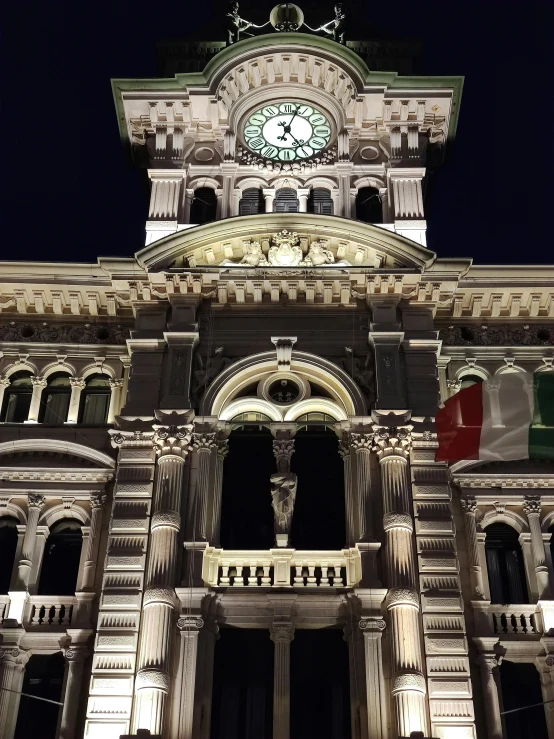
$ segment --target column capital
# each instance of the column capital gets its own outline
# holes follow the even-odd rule
[[[118,429],[109,429],[108,432],[111,437],[111,443],[113,447],[139,447],[152,446],[155,432],[147,429],[124,430]]]
[[[64,655],[65,659],[69,662],[79,663],[83,663],[88,657],[90,652],[87,646],[81,645],[71,645],[64,650]]]
[[[122,378],[118,379],[112,379],[110,378],[108,382],[109,386],[112,390],[118,389],[123,387],[124,380]]]
[[[348,438],[348,442],[351,448],[353,448],[356,452],[364,450],[371,451],[373,446],[373,433],[365,433],[351,432]]]
[[[190,450],[190,445],[193,434],[193,424],[160,425],[156,424],[153,426],[154,432],[153,440],[156,447],[156,454],[159,456],[173,455],[185,458]]]
[[[225,459],[229,452],[229,443],[228,439],[217,439],[217,454],[219,458]]]
[[[486,652],[481,652],[478,656],[478,663],[483,671],[487,673],[490,676],[496,674],[496,671],[502,662],[504,656],[496,653]]]
[[[39,494],[28,494],[27,499],[29,508],[36,508],[41,510],[44,505],[45,501],[45,497]]]
[[[526,496],[523,508],[524,513],[529,517],[532,516],[540,516],[541,510],[541,501],[540,497],[536,496]]]
[[[78,377],[71,377],[69,378],[70,386],[73,388],[77,390],[82,390],[84,389],[86,385],[86,381],[84,378]]]
[[[456,379],[447,379],[446,384],[449,390],[453,393],[454,393],[458,392],[461,388],[462,380]]]
[[[217,437],[216,432],[201,432],[192,434],[192,447],[196,452],[205,451],[210,452],[217,447]]]
[[[363,618],[360,620],[358,625],[360,630],[364,633],[375,633],[379,634],[383,632],[386,627],[386,623],[384,619],[376,617],[371,617],[369,618]]]
[[[47,380],[45,377],[32,375],[34,376],[31,376],[31,382],[33,386],[38,387],[45,387],[47,384]]]
[[[0,387],[4,387],[4,388],[8,387],[11,383],[11,381],[10,377],[4,376],[0,376]]]
[[[376,426],[373,427],[374,437],[374,449],[377,453],[380,461],[388,457],[400,457],[407,459],[411,446],[411,432],[414,427],[410,425],[400,426]]]
[[[294,452],[294,439],[277,439],[272,442],[274,456],[278,462],[281,460],[290,464],[291,459]]]
[[[283,642],[289,643],[293,641],[294,635],[295,630],[292,624],[273,624],[269,630],[271,639],[274,643]]]
[[[475,515],[477,508],[477,502],[474,496],[462,496],[460,500],[461,507],[463,512],[467,514],[471,514]]]
[[[4,664],[9,663],[14,664],[25,665],[29,659],[29,655],[27,651],[15,646],[8,646],[4,648],[0,648],[0,664]]]
[[[178,627],[181,632],[185,631],[198,632],[204,625],[204,621],[201,617],[197,616],[183,616],[178,619],[177,624]]]
[[[90,497],[90,503],[93,510],[103,507],[105,504],[107,499],[106,495],[91,494]]]

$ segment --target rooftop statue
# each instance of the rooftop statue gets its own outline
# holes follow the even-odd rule
[[[269,22],[261,25],[257,25],[240,17],[239,12],[239,3],[235,0],[233,0],[230,4],[229,10],[226,15],[227,23],[227,32],[228,36],[227,40],[228,46],[239,41],[245,36],[253,36],[254,34],[246,32],[250,28],[262,28],[267,25],[269,25]]]
[[[333,40],[341,44],[346,44],[346,32],[347,12],[342,3],[338,3],[334,6],[335,18],[331,21],[322,25],[318,30],[332,36]]]

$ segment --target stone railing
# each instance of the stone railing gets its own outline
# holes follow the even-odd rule
[[[203,561],[203,579],[206,584],[213,587],[240,587],[263,588],[278,587],[307,588],[318,587],[353,588],[361,581],[361,562],[359,550],[355,548],[332,551],[299,551],[292,549],[250,550],[225,550],[220,548],[208,547],[205,551]]]
[[[24,616],[24,625],[26,628],[57,629],[64,629],[71,625],[74,607],[77,603],[75,596],[46,596],[30,596],[26,604]]]
[[[525,638],[543,636],[543,620],[540,608],[535,604],[496,605],[485,603],[473,603],[476,627],[476,636],[498,636],[502,638]]]

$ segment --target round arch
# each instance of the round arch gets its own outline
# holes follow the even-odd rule
[[[39,373],[36,365],[32,363],[27,361],[28,362],[18,362],[7,367],[4,372],[4,375],[9,378],[12,375],[18,372],[24,371],[29,372],[35,376]]]
[[[67,363],[56,363],[58,362],[47,365],[42,371],[42,376],[46,379],[51,375],[59,372],[67,375],[71,377],[76,376],[76,371],[75,367]]]
[[[267,181],[260,177],[252,177],[247,177],[235,183],[235,188],[241,191],[241,192],[248,188],[260,188],[260,189],[268,187]]]
[[[297,190],[304,187],[299,179],[292,176],[281,176],[281,175],[272,180],[271,181],[269,187],[274,188],[276,191],[282,188],[289,188]]]
[[[366,176],[356,179],[353,183],[353,187],[357,190],[366,187],[370,187],[380,189],[386,188],[386,183],[381,178],[374,176]]]
[[[304,187],[309,188],[323,188],[328,189],[331,191],[338,190],[338,184],[330,178],[318,176],[309,178],[305,182]]]
[[[496,523],[503,523],[511,527],[516,530],[520,534],[529,532],[529,526],[523,517],[512,511],[507,510],[502,513],[495,511],[488,511],[479,522],[482,529],[485,529],[489,526]]]
[[[283,416],[279,409],[264,399],[260,398],[248,398],[239,398],[231,402],[223,408],[220,416],[220,420],[231,421],[238,415],[244,413],[252,412],[266,414],[273,422],[280,422],[284,420]]]
[[[80,375],[83,380],[90,376],[96,374],[100,375],[104,375],[110,379],[117,379],[115,370],[111,366],[103,364],[102,366],[95,365],[89,365],[82,370]]]
[[[489,379],[491,375],[485,368],[475,365],[466,365],[456,371],[456,379],[460,380],[464,378],[462,377],[474,375],[483,379],[484,380]]]
[[[25,525],[27,521],[27,517],[24,511],[21,507],[10,502],[6,505],[0,508],[0,519],[4,517],[9,518],[15,518],[20,525]]]
[[[40,451],[49,452],[64,453],[85,459],[94,462],[100,466],[105,468],[114,469],[116,465],[115,460],[104,453],[95,449],[73,442],[69,442],[53,439],[23,439],[0,443],[0,456],[7,454],[26,452],[35,452]]]
[[[215,179],[211,177],[207,176],[201,176],[194,179],[187,183],[186,188],[189,189],[195,190],[200,188],[207,187],[217,190],[221,188],[221,184]]]
[[[39,525],[45,525],[50,529],[58,522],[65,519],[70,520],[74,520],[87,527],[90,523],[90,517],[83,508],[76,506],[66,509],[62,503],[57,505],[47,509],[41,516],[39,520]]]
[[[512,364],[510,365],[506,365],[498,369],[495,373],[495,375],[510,374],[521,374],[527,371],[519,365]]]
[[[338,422],[347,420],[347,414],[334,402],[325,398],[313,397],[300,401],[286,411],[284,418],[285,421],[295,421],[301,415],[309,413],[323,413],[332,416]]]

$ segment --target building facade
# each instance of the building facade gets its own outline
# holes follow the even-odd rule
[[[425,182],[454,142],[462,78],[416,77],[371,66],[372,45],[286,29],[222,44],[183,44],[169,52],[170,78],[112,82],[122,140],[135,166],[146,169],[152,185],[145,246],[130,258],[99,257],[97,264],[0,263],[0,735],[4,739],[114,739],[146,730],[165,739],[392,739],[417,733],[442,739],[554,737],[554,702],[519,714],[503,711],[554,699],[554,576],[550,545],[554,513],[554,467],[548,462],[436,464],[434,416],[441,401],[466,385],[507,372],[554,372],[554,267],[474,266],[470,258],[446,259],[426,248]],[[406,71],[405,48],[390,46],[390,63]],[[59,702],[40,704],[23,692]]]

